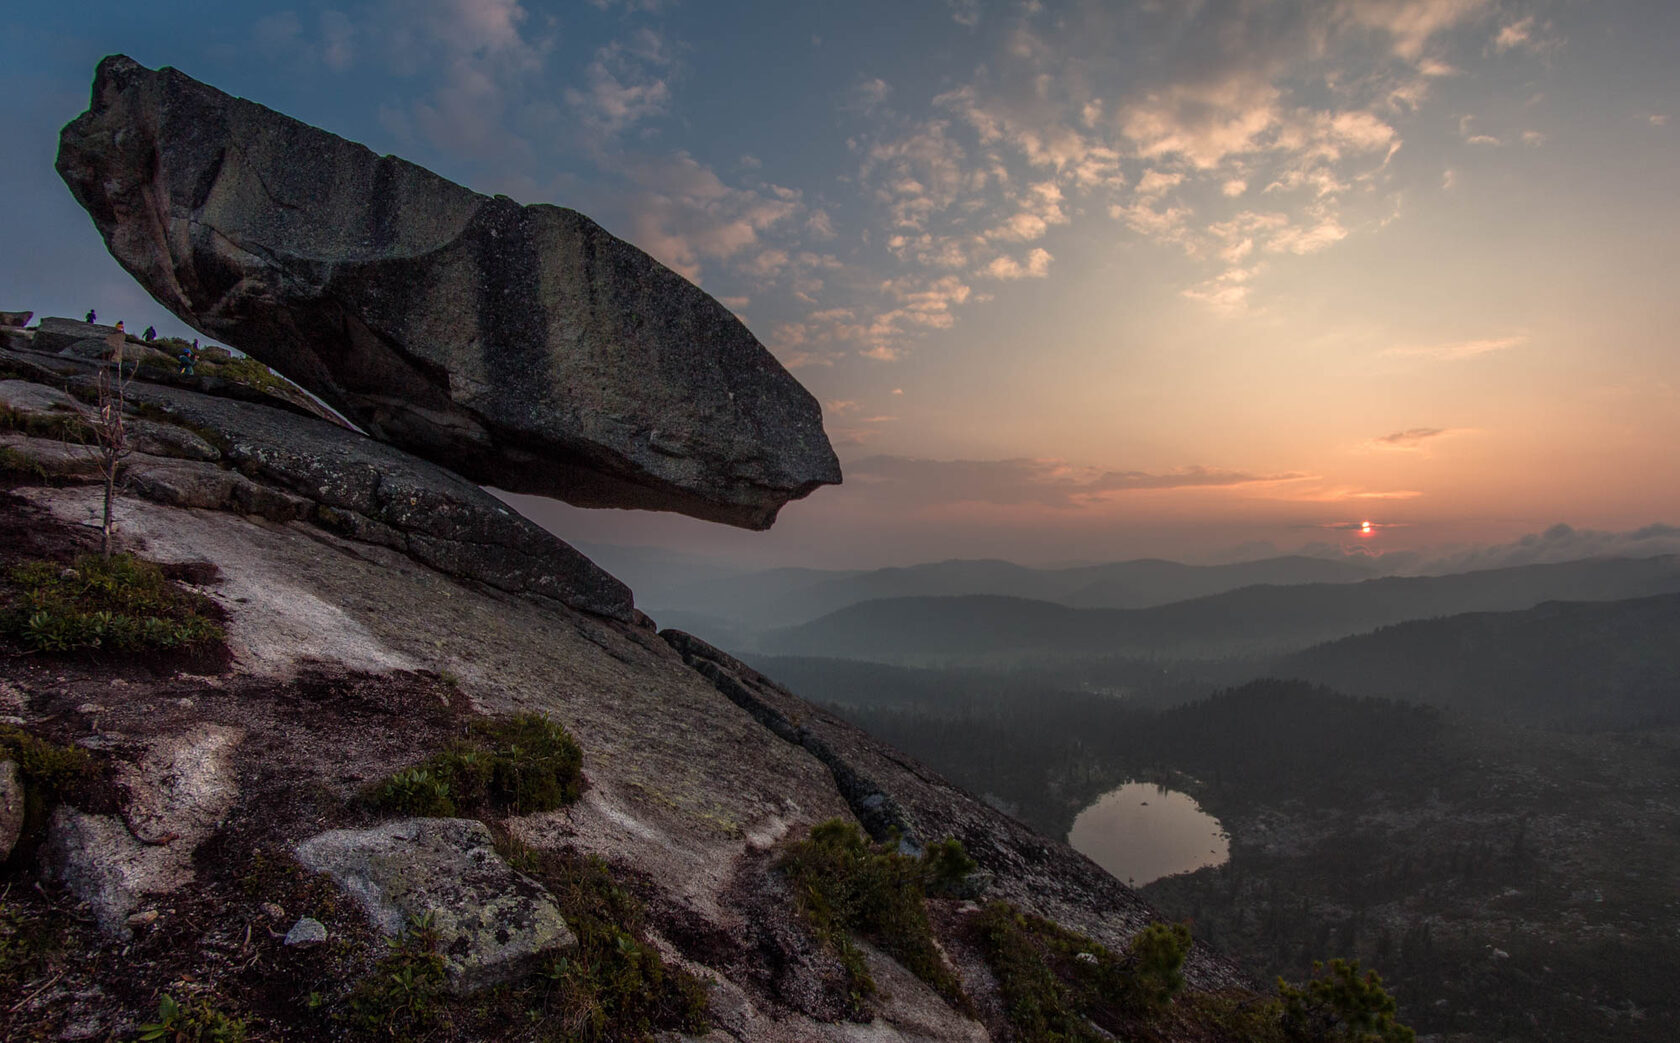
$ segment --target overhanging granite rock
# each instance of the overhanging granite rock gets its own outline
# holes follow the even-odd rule
[[[282,371],[378,437],[483,483],[587,506],[670,510],[750,528],[768,528],[782,504],[840,480],[839,466],[822,428],[820,406],[725,307],[691,283],[573,210],[482,196],[420,168],[211,88],[173,69],[150,70],[123,56],[110,56],[98,66],[90,110],[63,128],[57,169],[99,229],[113,255],[152,295],[191,326]]]

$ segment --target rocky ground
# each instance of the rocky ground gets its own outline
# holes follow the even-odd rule
[[[256,1039],[351,1035],[371,981],[401,980],[381,930],[418,925],[436,935],[449,989],[473,994],[415,1038],[542,1038],[557,999],[533,1000],[532,967],[567,974],[553,959],[589,927],[574,890],[618,909],[617,946],[646,974],[689,975],[702,986],[711,1037],[744,1039],[980,1039],[1013,1032],[969,923],[981,905],[958,898],[929,899],[936,934],[970,1001],[953,1004],[868,943],[858,943],[877,990],[859,1004],[834,951],[815,936],[776,865],[788,847],[825,819],[848,818],[905,846],[956,836],[980,865],[972,887],[1119,949],[1156,915],[1134,894],[1062,844],[1047,840],[701,642],[656,630],[598,569],[464,482],[317,417],[141,379],[131,395],[136,420],[156,429],[131,458],[115,515],[121,548],[163,565],[219,619],[226,641],[185,652],[44,654],[9,641],[0,650],[0,711],[12,736],[87,755],[89,766],[16,847],[0,884],[0,975],[16,990],[0,1009],[5,1039],[130,1039],[168,997],[236,1015]],[[0,358],[5,415],[0,567],[44,559],[63,569],[95,545],[100,499],[85,449],[63,433],[96,362],[40,351],[14,332]],[[369,787],[473,734],[474,723],[530,711],[548,715],[582,746],[584,795],[553,812],[481,814],[488,828],[395,823],[368,803]],[[1231,964],[1197,948],[1186,971],[1198,995],[1243,986]],[[1215,1024],[1168,1019],[1154,1038],[1232,1038]],[[415,886],[414,866],[436,856],[453,889],[443,896]],[[618,1039],[699,1026],[665,1011]]]

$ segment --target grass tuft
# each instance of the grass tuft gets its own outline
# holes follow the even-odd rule
[[[220,626],[205,613],[209,601],[170,582],[157,565],[125,553],[104,557],[89,554],[78,557],[72,566],[38,559],[12,567],[0,592],[0,633],[33,650],[54,653],[91,649],[126,651],[177,649],[220,641],[225,636]]]

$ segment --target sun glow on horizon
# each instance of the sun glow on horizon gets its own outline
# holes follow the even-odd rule
[[[1368,537],[1373,535],[1373,527],[1371,522],[1367,520],[1362,522],[1359,532],[1362,537]]]

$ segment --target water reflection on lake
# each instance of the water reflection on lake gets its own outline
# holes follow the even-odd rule
[[[1139,887],[1162,877],[1224,863],[1229,857],[1229,840],[1219,822],[1202,810],[1189,795],[1148,783],[1128,783],[1103,795],[1078,815],[1069,833],[1068,843],[1120,880]]]

